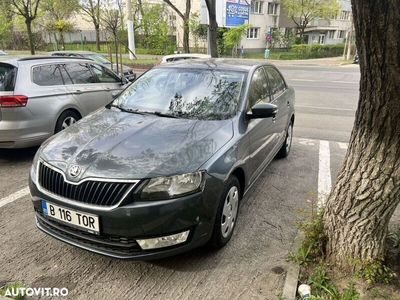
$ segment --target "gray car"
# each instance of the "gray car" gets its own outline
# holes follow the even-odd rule
[[[36,154],[30,174],[30,187],[38,228],[49,235],[67,243],[98,253],[118,258],[153,259],[180,253],[208,243],[217,248],[226,245],[231,238],[239,216],[239,203],[274,157],[286,157],[290,152],[294,119],[294,90],[287,85],[281,74],[273,65],[251,61],[208,59],[185,61],[161,65],[148,71],[126,89],[113,102],[46,141]]]
[[[0,148],[20,148],[38,145],[52,135],[71,125],[81,118],[112,101],[113,94],[123,89],[123,83],[119,77],[109,69],[90,60],[74,58],[38,57],[31,57],[19,59],[12,59],[0,62]]]

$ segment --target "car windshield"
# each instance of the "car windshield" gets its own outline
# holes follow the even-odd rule
[[[245,76],[243,72],[203,69],[160,68],[150,70],[143,75],[121,94],[112,104],[125,110],[139,111],[154,113],[159,113],[176,117],[185,118],[214,120],[230,118],[236,113]]]
[[[103,56],[101,55],[95,54],[91,54],[87,56],[89,58],[93,60],[98,63],[103,64],[110,64],[111,62]]]

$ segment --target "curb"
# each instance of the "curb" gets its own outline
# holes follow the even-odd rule
[[[286,275],[285,281],[282,294],[282,299],[287,300],[295,300],[296,298],[296,294],[297,290],[300,267],[299,265],[292,262],[290,262],[289,265]],[[302,241],[303,241],[304,237],[302,233],[298,231],[298,232],[294,240],[290,251],[293,253],[297,252],[300,247]]]

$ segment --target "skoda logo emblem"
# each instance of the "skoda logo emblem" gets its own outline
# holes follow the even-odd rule
[[[69,168],[68,172],[70,176],[74,178],[78,176],[81,172],[81,167],[76,165],[71,165]]]

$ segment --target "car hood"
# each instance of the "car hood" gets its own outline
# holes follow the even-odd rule
[[[55,136],[41,148],[40,158],[65,172],[68,179],[74,181],[78,181],[86,177],[121,178],[126,179],[138,179],[193,172],[197,170],[217,151],[232,138],[233,134],[232,120],[224,120],[212,121],[168,118],[151,115],[141,115],[122,112],[104,108],[88,116]],[[78,177],[70,178],[66,171],[71,165],[80,166],[82,171]]]

